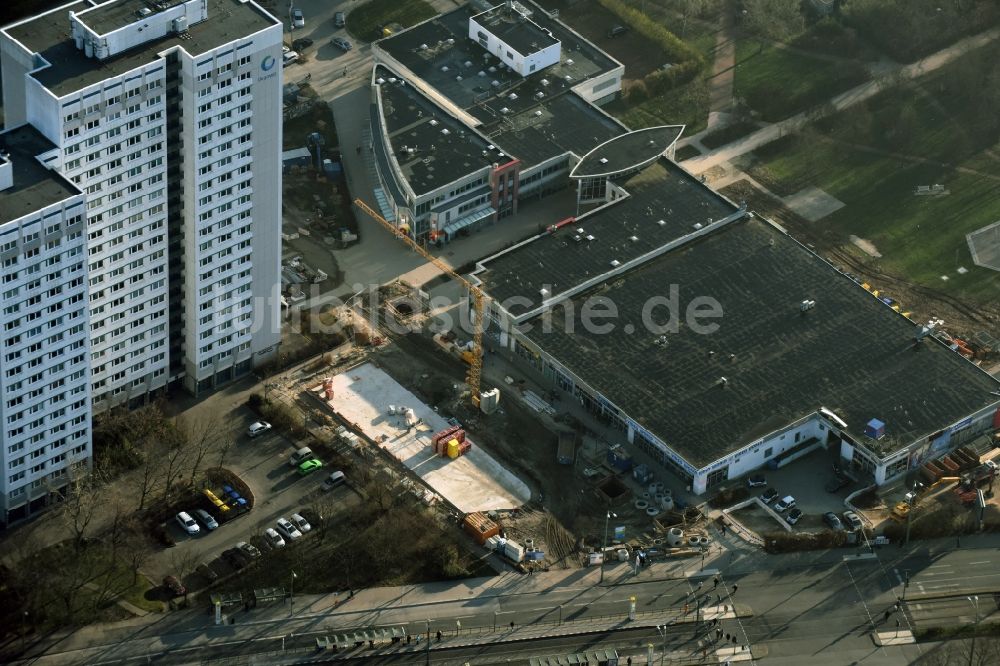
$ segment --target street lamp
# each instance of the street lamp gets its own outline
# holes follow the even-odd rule
[[[608,537],[608,526],[610,517],[616,517],[618,516],[609,510],[606,514],[606,520],[604,534],[604,541],[601,556],[600,583],[603,583],[604,573],[604,567]]]
[[[294,580],[298,577],[294,571],[291,571],[290,588],[290,593],[289,602],[290,600],[289,609],[289,617],[291,617],[293,613],[294,599]]]
[[[969,658],[969,666],[972,666],[973,662],[976,635],[978,632],[978,626],[980,617],[979,610],[979,602],[977,594],[966,598],[971,603],[972,603],[975,609],[976,615],[974,630],[970,647]]]
[[[662,638],[662,645],[660,661],[660,665],[662,666],[663,664],[666,651],[667,629],[667,624],[661,625],[656,625],[656,629]]]
[[[904,545],[908,545],[910,535],[911,519],[913,510],[916,506],[918,498],[919,489],[923,487],[923,484],[916,482],[914,485],[913,492],[907,495],[912,495],[912,498],[907,499],[911,509],[907,510],[906,532]]]
[[[430,621],[428,618],[426,621],[426,643],[425,650],[426,664],[429,666],[430,662],[430,648],[431,638]]]

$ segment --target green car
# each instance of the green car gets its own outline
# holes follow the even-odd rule
[[[323,463],[317,459],[309,459],[298,465],[298,473],[302,476],[308,475],[314,471],[323,467]]]

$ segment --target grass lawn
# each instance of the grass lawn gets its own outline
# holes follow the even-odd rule
[[[701,151],[690,145],[680,147],[676,150],[675,157],[676,161],[679,162],[701,155]]]
[[[665,94],[650,99],[638,104],[632,105],[622,98],[603,107],[605,111],[619,119],[631,129],[635,129],[670,124],[682,124],[686,126],[685,135],[691,135],[704,129],[707,123],[709,96],[707,83],[699,78]]]
[[[703,145],[711,149],[720,147],[747,135],[758,129],[757,124],[752,122],[736,122],[711,132],[702,137],[701,142]]]
[[[833,242],[847,246],[851,235],[870,240],[883,256],[877,260],[879,269],[905,277],[911,281],[980,303],[992,303],[1000,289],[1000,273],[973,266],[965,238],[966,234],[1000,219],[1000,181],[947,168],[878,155],[814,136],[813,140],[787,141],[751,170],[755,177],[762,178],[769,187],[780,186],[776,194],[786,195],[809,184],[815,185],[845,203],[845,207],[816,223]],[[952,194],[941,197],[917,197],[912,194],[917,185],[943,184]],[[970,271],[960,275],[956,270],[960,265]],[[948,281],[940,280],[941,275],[948,275]]]
[[[744,39],[737,42],[735,80],[735,94],[744,99],[764,120],[775,121],[788,117],[823,102],[830,97],[864,81],[868,77],[863,66],[831,62],[783,50],[771,45],[763,45],[752,39]]]
[[[436,15],[436,11],[425,0],[372,0],[349,12],[347,19],[347,28],[351,35],[360,40],[367,41],[372,41],[382,36],[380,30],[381,26],[391,23],[398,23],[407,28]]]
[[[136,583],[126,592],[120,596],[121,599],[149,612],[163,612],[164,608],[164,603],[159,600],[147,598],[147,593],[155,587],[144,576],[140,576]]]

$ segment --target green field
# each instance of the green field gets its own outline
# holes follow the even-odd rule
[[[681,124],[686,125],[684,135],[689,136],[702,130],[706,127],[708,111],[709,95],[707,83],[704,79],[699,78],[676,89],[637,104],[631,103],[624,99],[619,99],[603,107],[605,111],[617,118],[631,129],[637,129],[662,125]]]
[[[735,95],[742,99],[766,121],[777,121],[822,103],[837,93],[842,92],[864,81],[868,77],[865,68],[857,63],[834,62],[782,49],[772,45],[762,45],[756,40],[745,39],[737,41],[735,81]]]
[[[816,223],[813,229],[835,244],[848,246],[851,234],[871,241],[883,256],[875,262],[879,269],[980,304],[994,304],[1000,291],[1000,273],[972,265],[965,235],[1000,219],[1000,124],[994,115],[984,113],[987,107],[975,70],[989,71],[998,49],[959,61],[939,73],[894,88],[866,103],[825,120],[819,127],[774,143],[759,151],[749,173],[779,196],[785,196],[813,184],[845,203],[845,207]],[[951,193],[946,196],[914,196],[916,186],[941,184]],[[958,274],[959,266],[969,270]]]
[[[347,28],[350,34],[358,40],[369,41],[374,41],[382,36],[380,30],[383,25],[394,23],[398,23],[407,28],[434,16],[438,13],[425,0],[372,0],[349,12],[347,19]]]

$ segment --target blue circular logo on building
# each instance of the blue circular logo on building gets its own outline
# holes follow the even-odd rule
[[[262,70],[267,71],[271,70],[275,65],[276,61],[274,57],[268,54],[261,62],[261,66]]]

